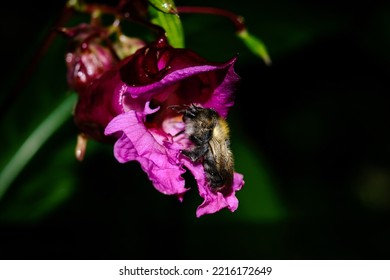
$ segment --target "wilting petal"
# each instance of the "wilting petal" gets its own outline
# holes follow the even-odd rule
[[[98,79],[91,84],[84,93],[80,95],[74,111],[74,121],[80,131],[88,136],[88,137],[101,142],[109,142],[117,139],[112,136],[108,137],[104,134],[104,130],[108,123],[116,116],[124,112],[122,105],[122,101],[124,92],[124,88],[115,69],[106,72]]]

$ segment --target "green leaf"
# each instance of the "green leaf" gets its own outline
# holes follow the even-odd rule
[[[76,100],[76,94],[71,94],[48,116],[43,121],[31,134],[24,142],[12,157],[7,163],[0,173],[0,200],[14,180],[31,159],[47,140],[66,120],[70,118],[72,110]]]
[[[271,60],[266,47],[264,43],[258,38],[251,34],[245,29],[237,33],[238,36],[253,53],[261,57],[267,65],[271,65]]]
[[[149,3],[158,10],[164,13],[173,14],[177,14],[177,12],[174,1],[172,0],[149,0]]]
[[[162,27],[166,31],[166,35],[170,44],[174,47],[179,48],[184,48],[184,33],[182,25],[180,18],[177,14],[171,14],[165,13],[157,9],[153,6],[149,6],[149,12],[151,16],[151,22]]]

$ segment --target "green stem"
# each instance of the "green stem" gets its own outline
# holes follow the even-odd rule
[[[71,94],[39,125],[25,141],[0,173],[0,199],[3,197],[9,187],[18,175],[36,153],[43,145],[54,133],[71,115],[72,110],[76,100],[77,94]]]

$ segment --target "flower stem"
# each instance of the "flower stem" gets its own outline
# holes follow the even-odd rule
[[[9,187],[18,175],[36,153],[43,145],[46,141],[71,115],[72,110],[76,100],[77,94],[70,94],[30,135],[20,147],[19,149],[8,162],[5,167],[0,173],[0,199],[3,197]]]
[[[262,58],[266,65],[270,66],[272,63],[266,47],[264,43],[258,38],[254,36],[247,30],[244,19],[243,17],[232,12],[224,9],[212,7],[194,6],[181,6],[177,7],[178,14],[185,13],[191,13],[208,14],[221,16],[226,18],[230,20],[234,24],[235,28],[236,34],[245,44],[252,52]]]
[[[179,14],[182,13],[191,13],[208,14],[222,16],[228,18],[234,25],[236,29],[236,32],[241,32],[241,31],[246,29],[243,17],[232,12],[227,10],[213,7],[190,6],[189,6],[179,6],[176,8]]]

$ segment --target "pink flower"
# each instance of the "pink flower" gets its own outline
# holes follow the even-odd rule
[[[192,173],[197,183],[200,195],[204,200],[197,210],[197,216],[214,213],[224,208],[234,211],[238,208],[238,200],[235,195],[236,191],[240,190],[244,183],[242,174],[234,172],[233,186],[226,192],[217,192],[211,189],[207,182],[204,169],[201,162],[194,162],[180,152],[192,145],[182,132],[185,126],[181,114],[171,108],[173,106],[195,104],[205,108],[213,108],[221,117],[226,118],[229,110],[234,104],[234,93],[240,79],[233,69],[235,58],[223,63],[211,63],[188,49],[178,49],[171,47],[164,37],[140,49],[135,54],[124,59],[94,82],[85,94],[81,95],[75,111],[75,120],[80,130],[88,136],[97,140],[115,140],[114,153],[117,160],[122,163],[134,160],[138,161],[157,190],[168,195],[175,195],[181,200],[188,189],[182,176],[187,170]]]

